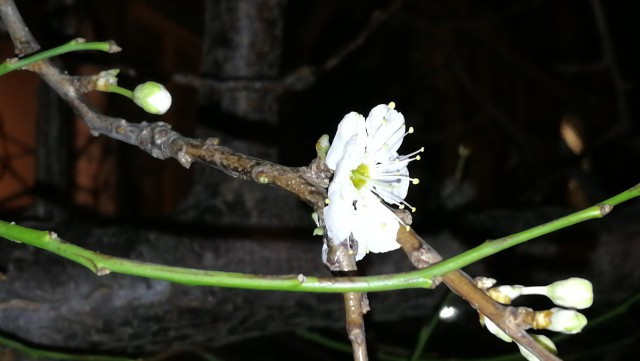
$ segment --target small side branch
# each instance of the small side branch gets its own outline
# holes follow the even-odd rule
[[[344,294],[344,298],[346,319],[346,328],[348,337],[352,345],[353,355],[354,361],[367,361],[368,359],[364,320],[362,315],[368,311],[368,302],[365,294],[363,293],[350,292]]]
[[[34,52],[40,49],[40,46],[24,22],[24,21],[13,0],[0,0],[0,16],[3,20],[13,42],[15,51],[18,56],[23,56]]]

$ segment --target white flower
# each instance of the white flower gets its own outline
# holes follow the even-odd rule
[[[354,112],[347,114],[340,123],[334,140],[326,156],[326,165],[335,172],[328,190],[329,205],[324,210],[325,223],[329,237],[336,242],[340,242],[352,236],[358,243],[356,260],[362,259],[369,251],[377,253],[386,252],[399,248],[396,238],[400,220],[381,200],[400,207],[409,206],[404,200],[411,182],[417,184],[418,180],[410,178],[407,167],[409,162],[419,158],[416,154],[424,149],[405,156],[399,156],[397,152],[405,135],[412,132],[412,127],[405,133],[405,123],[403,115],[394,109],[395,103],[387,105],[379,105],[373,108],[366,120],[362,115]]]
[[[150,81],[139,85],[133,90],[133,101],[139,106],[149,113],[153,114],[162,115],[170,108],[172,101],[171,95],[163,85],[158,83]]]

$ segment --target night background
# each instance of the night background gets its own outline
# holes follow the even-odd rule
[[[380,1],[222,0],[202,1],[40,0],[16,2],[26,23],[45,50],[81,36],[91,41],[113,40],[124,50],[119,53],[79,52],[58,57],[54,60],[71,74],[87,75],[119,67],[119,84],[130,89],[150,79],[168,85],[174,105],[165,116],[149,115],[119,95],[93,92],[86,96],[98,111],[134,122],[165,121],[184,135],[196,138],[220,137],[222,144],[245,154],[290,166],[307,166],[316,155],[315,143],[322,134],[333,136],[340,119],[351,110],[366,115],[377,104],[393,102],[415,132],[407,136],[399,152],[405,154],[423,147],[422,159],[408,168],[421,182],[410,189],[407,201],[416,208],[412,226],[444,256],[452,256],[488,240],[512,234],[588,207],[640,183],[640,132],[638,118],[638,7],[634,1],[516,1],[424,0]],[[32,72],[18,71],[0,77],[0,219],[36,229],[54,230],[65,240],[105,254],[186,267],[251,273],[329,275],[320,258],[322,239],[312,235],[311,209],[282,190],[234,179],[199,163],[186,170],[174,160],[157,160],[137,148],[105,137],[92,137],[87,127],[53,91]],[[0,244],[0,335],[50,349],[161,360],[239,360],[352,360],[351,354],[309,340],[312,334],[348,344],[340,296],[190,287],[120,275],[97,277],[79,265],[31,247],[1,239]],[[466,269],[471,275],[493,277],[501,284],[545,285],[574,275],[593,281],[596,302],[583,313],[592,321],[628,301],[618,314],[557,343],[562,360],[627,360],[640,356],[640,308],[636,302],[640,288],[640,200],[631,200],[604,217],[531,241],[488,258]],[[436,290],[396,291],[370,295],[372,311],[366,316],[368,345],[372,360],[408,360],[421,328],[436,316],[447,291],[443,284]],[[449,360],[499,356],[517,352],[515,345],[500,341],[479,325],[476,312],[456,296],[446,301],[458,310],[457,317],[439,321],[422,357]],[[413,269],[404,254],[369,255],[358,265],[363,276]],[[0,29],[0,53],[4,59],[16,56],[4,25]],[[0,345],[0,360],[29,360],[18,352]],[[535,296],[517,302],[540,310],[552,305]]]

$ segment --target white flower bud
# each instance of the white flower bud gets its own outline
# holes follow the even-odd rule
[[[496,325],[489,319],[485,316],[484,315],[480,315],[480,323],[486,327],[492,334],[506,342],[510,342],[509,343],[513,341],[511,337],[509,336]]]
[[[566,307],[578,309],[584,309],[590,307],[593,302],[593,287],[591,282],[585,279],[574,277],[564,280],[555,282],[547,287],[546,294],[556,305]]]
[[[153,114],[162,115],[170,108],[172,100],[171,95],[164,86],[158,83],[150,81],[139,85],[134,89],[133,96],[133,101],[139,106],[149,113]]]
[[[552,353],[557,355],[557,349],[555,345],[547,336],[541,335],[531,334],[530,336],[538,343],[542,345],[546,349]],[[540,360],[529,351],[522,346],[520,344],[516,343],[521,353],[527,360],[532,361],[538,361]]]
[[[552,308],[551,310],[550,324],[547,328],[548,330],[568,334],[572,334],[579,333],[587,323],[587,318],[582,314],[574,310],[570,310],[561,308]]]

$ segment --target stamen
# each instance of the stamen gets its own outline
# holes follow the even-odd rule
[[[421,148],[413,152],[402,156],[398,156],[398,157],[392,160],[396,164],[400,162],[410,162],[414,160],[421,160],[421,155],[420,157],[419,153],[424,152],[424,147]],[[381,166],[384,163],[380,163]]]
[[[392,184],[381,182],[375,180],[371,180],[372,186],[367,187],[370,191],[374,193],[383,200],[390,199],[390,203],[394,205],[398,206],[399,209],[404,209],[405,206],[412,210],[413,213],[417,209],[402,198],[395,194],[388,189],[393,188]],[[384,194],[384,199],[380,194]]]
[[[390,109],[394,109],[396,105],[395,102],[394,103],[393,101],[389,103],[388,106]]]

